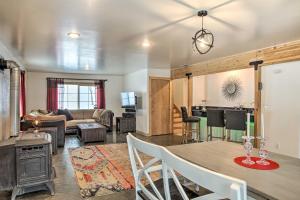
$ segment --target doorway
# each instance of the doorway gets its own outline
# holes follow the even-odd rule
[[[149,80],[149,106],[150,134],[153,135],[159,135],[170,134],[171,132],[171,109],[170,86],[170,79],[168,78],[156,77],[150,77]]]

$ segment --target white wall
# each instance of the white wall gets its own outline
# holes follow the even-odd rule
[[[124,75],[124,91],[131,91],[136,92],[138,96],[142,97],[142,108],[137,110],[136,117],[136,127],[137,131],[142,132],[145,134],[149,134],[149,90],[148,86],[149,76],[156,77],[170,77],[170,70],[168,69],[157,69],[152,68],[148,69],[143,69]]]
[[[202,105],[202,101],[205,100],[206,100],[206,77],[204,74],[203,76],[199,76],[193,77],[193,97],[192,104],[195,105]]]
[[[143,69],[125,75],[124,78],[124,91],[131,91],[135,92],[137,96],[141,97],[142,103],[142,108],[138,109],[136,113],[136,129],[144,133],[148,133],[149,128],[148,125],[148,118],[149,120],[148,111],[148,71],[147,69]]]
[[[47,84],[46,79],[47,77],[66,78],[101,79],[105,79],[109,80],[105,83],[106,103],[106,109],[110,109],[114,112],[115,116],[121,116],[122,111],[121,107],[120,98],[120,93],[123,89],[123,76],[119,75],[97,75],[75,74],[53,73],[31,72],[27,72],[27,78],[26,82],[27,86],[26,97],[26,107],[27,113],[34,109],[46,109],[47,93]]]
[[[206,105],[211,106],[218,106],[233,107],[241,105],[241,104],[246,107],[253,107],[254,97],[254,69],[244,69],[242,70],[238,70],[225,72],[206,75],[205,76],[193,77],[193,105],[201,105],[203,99],[206,99],[207,102]],[[232,77],[237,77],[241,82],[242,89],[240,97],[233,101],[230,101],[225,98],[222,93],[222,87],[225,81]]]
[[[262,80],[263,84],[262,97],[262,105],[265,122],[265,134],[268,140],[268,146],[271,151],[300,158],[300,86],[300,61],[292,62],[267,66],[262,68]]]

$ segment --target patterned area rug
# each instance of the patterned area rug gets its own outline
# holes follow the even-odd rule
[[[77,181],[80,188],[80,193],[83,198],[106,195],[121,191],[134,189],[134,178],[132,174],[129,158],[127,144],[123,143],[124,144],[113,144],[90,146],[86,146],[78,148],[69,149],[71,159]],[[145,156],[141,156],[142,161],[146,161],[150,159]]]

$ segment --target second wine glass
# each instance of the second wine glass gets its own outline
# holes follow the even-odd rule
[[[244,148],[246,152],[246,159],[245,159],[241,162],[247,165],[252,165],[256,163],[252,160],[251,159],[251,155],[253,148],[253,144],[252,146],[251,140],[255,139],[254,138],[253,136],[245,136],[241,137],[244,139]]]

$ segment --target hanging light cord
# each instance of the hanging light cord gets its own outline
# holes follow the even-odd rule
[[[202,20],[202,31],[203,29],[203,16],[201,16]]]

